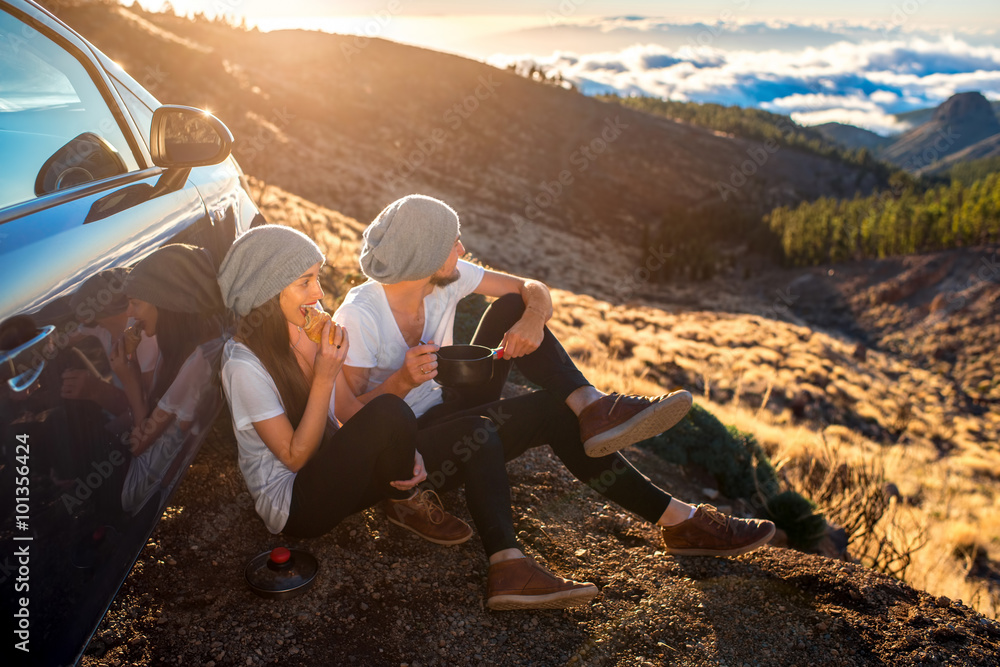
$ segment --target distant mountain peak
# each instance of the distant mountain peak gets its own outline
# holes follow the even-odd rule
[[[1000,132],[1000,121],[998,121],[989,102],[979,91],[956,93],[939,106],[933,114],[932,120],[947,123],[963,122],[983,123],[987,126],[995,126]]]

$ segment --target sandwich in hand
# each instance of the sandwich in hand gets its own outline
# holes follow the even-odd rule
[[[141,341],[141,335],[142,329],[139,324],[134,324],[125,330],[123,337],[125,354],[130,357],[134,354]]]
[[[320,344],[324,327],[326,323],[332,320],[332,316],[325,312],[318,307],[313,306],[306,309],[306,320],[305,324],[302,328],[308,338],[315,343]],[[330,328],[330,345],[334,344],[336,335],[336,324]]]

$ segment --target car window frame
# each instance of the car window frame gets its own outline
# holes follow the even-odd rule
[[[138,141],[142,133],[129,112],[99,58],[86,40],[81,37],[78,44],[73,30],[55,16],[45,14],[55,25],[50,25],[38,17],[13,4],[4,3],[0,10],[50,40],[57,46],[63,49],[84,68],[115,121],[138,166],[137,170],[38,196],[32,199],[15,203],[0,209],[0,225],[24,215],[80,197],[88,196],[94,192],[123,185],[155,175],[164,170],[153,165],[147,146],[148,138]]]

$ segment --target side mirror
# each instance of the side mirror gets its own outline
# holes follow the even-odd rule
[[[155,165],[164,168],[188,168],[213,165],[223,162],[230,155],[234,139],[227,127],[210,113],[190,107],[171,105],[165,105],[156,109],[153,114],[151,129],[150,146],[152,159]]]

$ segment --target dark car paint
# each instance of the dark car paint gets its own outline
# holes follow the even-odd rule
[[[8,664],[54,665],[76,663],[160,517],[221,406],[218,390],[203,391],[193,425],[153,444],[162,447],[142,465],[128,451],[120,433],[100,427],[105,418],[84,401],[60,399],[61,371],[91,364],[101,375],[111,375],[104,350],[93,337],[70,341],[79,321],[88,319],[87,305],[71,306],[71,298],[84,280],[105,268],[131,266],[164,244],[182,242],[207,248],[217,266],[236,234],[263,220],[243,186],[242,172],[231,157],[219,165],[182,170],[155,167],[149,151],[149,128],[129,110],[115,86],[123,86],[141,100],[155,99],[71,29],[37,6],[21,0],[0,0],[0,8],[53,39],[85,65],[126,137],[139,170],[45,194],[0,209],[0,322],[16,321],[29,328],[16,347],[0,351],[0,418],[0,587],[3,591]]]

